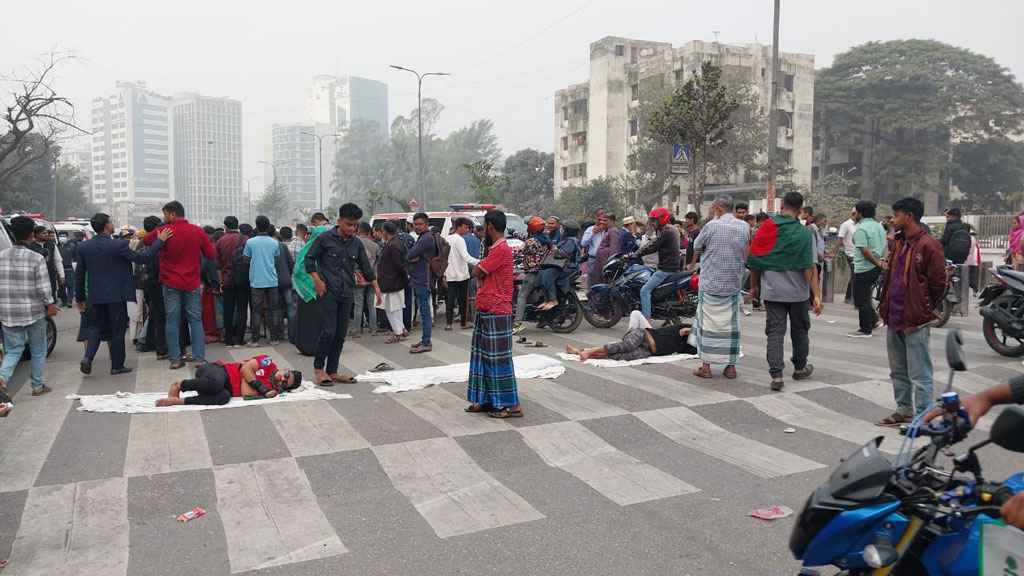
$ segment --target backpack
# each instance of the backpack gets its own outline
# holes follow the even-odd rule
[[[443,281],[448,264],[450,252],[450,246],[445,238],[436,233],[433,233],[436,251],[436,255],[430,259],[428,263],[430,272],[433,276]]]
[[[244,256],[244,250],[247,240],[238,245],[232,257],[232,280],[235,288],[249,288],[249,267],[245,261]]]
[[[946,258],[957,264],[961,264],[965,262],[970,252],[971,244],[971,238],[968,230],[965,226],[957,229],[949,238],[945,251]]]
[[[275,263],[278,279],[278,288],[290,289],[292,285],[292,272],[294,268],[294,262],[288,247],[284,244],[280,244],[280,248],[278,254],[275,259]]]

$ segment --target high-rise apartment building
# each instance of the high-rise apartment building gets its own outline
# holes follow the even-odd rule
[[[84,178],[87,182],[91,180],[92,172],[92,145],[91,143],[79,146],[70,147],[62,151],[61,156],[64,163],[75,168],[81,178]]]
[[[641,132],[640,99],[645,89],[659,86],[665,88],[684,82],[707,60],[720,66],[725,81],[748,84],[756,89],[763,110],[768,108],[772,85],[771,47],[759,44],[729,45],[712,42],[692,41],[677,48],[667,43],[607,37],[591,44],[589,81],[556,91],[554,108],[555,140],[555,195],[570,185],[582,185],[592,178],[621,176],[633,168],[631,157]],[[814,80],[814,56],[803,54],[780,53],[780,76],[777,104],[780,120],[777,138],[779,155],[793,171],[791,178],[794,184],[809,186],[811,181]],[[690,179],[681,177],[678,182],[685,194]],[[743,174],[736,174],[731,183],[743,182]]]
[[[267,182],[272,186],[276,175],[276,186],[285,192],[290,202],[290,209],[299,212],[306,212],[318,209],[321,205],[318,186],[317,140],[309,135],[314,132],[314,126],[301,124],[280,125],[276,124],[272,127],[272,168]],[[324,203],[329,202],[328,192],[324,190]]]
[[[248,203],[242,192],[242,149],[241,102],[226,98],[207,97],[192,93],[184,93],[176,96],[172,104],[174,140],[174,173],[177,199],[183,203],[189,220],[198,224],[218,224],[228,215],[241,216]]]
[[[92,104],[92,153],[91,194],[93,203],[106,209],[118,223],[132,224],[138,226],[146,215],[160,213],[160,208],[175,197],[174,152],[174,139],[170,108],[171,100],[147,89],[144,83],[118,82],[116,92],[110,96],[95,98]]]

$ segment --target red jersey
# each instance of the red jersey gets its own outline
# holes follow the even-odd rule
[[[224,368],[227,373],[232,397],[242,397],[241,386],[242,380],[241,367],[243,363],[237,362],[226,362],[218,360],[216,363]],[[256,379],[263,383],[264,385],[273,387],[272,376],[277,370],[277,366],[268,355],[259,355],[253,358],[258,361],[258,366],[256,372]]]
[[[144,239],[145,246],[151,245],[163,228],[168,227],[175,233],[162,247],[160,253],[160,283],[174,289],[191,291],[199,288],[201,256],[214,260],[217,255],[212,243],[202,229],[183,218],[178,218],[174,222],[163,225],[148,233]]]
[[[478,311],[500,315],[512,315],[512,301],[514,289],[514,281],[513,258],[512,251],[503,237],[491,246],[486,257],[480,261],[478,266],[488,274],[481,281],[477,292],[476,305]]]

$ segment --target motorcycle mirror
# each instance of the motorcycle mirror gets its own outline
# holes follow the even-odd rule
[[[962,348],[963,341],[961,333],[958,329],[953,329],[948,332],[945,346],[948,365],[952,371],[965,371],[967,370]]]
[[[1024,452],[1024,435],[1019,432],[1024,429],[1024,408],[1017,406],[1011,406],[1003,410],[991,427],[990,438],[993,443],[1007,450],[1014,452]]]

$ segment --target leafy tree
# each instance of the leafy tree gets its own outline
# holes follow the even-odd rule
[[[515,152],[505,160],[502,171],[502,177],[497,184],[497,199],[506,206],[514,206],[520,214],[537,214],[548,210],[553,203],[554,155],[528,148]]]
[[[953,182],[965,196],[963,207],[974,211],[997,212],[1014,208],[1011,204],[1020,200],[1019,196],[1024,190],[1024,143],[1002,138],[996,138],[980,142],[965,142],[954,146],[951,174]]]
[[[88,180],[79,173],[76,167],[59,162],[61,147],[49,144],[46,154],[21,168],[0,185],[0,205],[8,212],[17,211],[42,212],[54,219],[61,219],[72,215],[89,216],[96,210],[89,201],[89,189]],[[45,137],[40,134],[30,134],[23,141],[26,146],[45,145]],[[54,194],[56,190],[56,210],[54,214]],[[56,172],[54,168],[55,160],[57,165]]]
[[[594,220],[596,216],[596,211],[601,208],[616,214],[623,214],[624,208],[618,185],[614,178],[602,177],[590,180],[585,186],[577,187],[573,186],[563,190],[559,197],[554,203],[552,212],[564,218],[573,218],[580,222]]]
[[[489,160],[479,160],[475,162],[464,164],[463,166],[470,178],[470,186],[473,192],[474,200],[483,203],[495,203],[499,202],[498,188],[500,181],[504,179],[494,171],[494,163]]]
[[[861,192],[865,198],[880,199],[887,193],[924,195],[929,204],[936,205],[935,191],[942,189],[952,153],[952,142],[972,142],[1019,132],[1024,120],[1024,91],[1009,71],[988,57],[936,41],[913,39],[863,44],[835,57],[832,66],[819,72],[815,85],[816,108],[825,120],[817,124],[823,157],[827,160],[833,146],[852,147],[863,151]]]
[[[290,208],[290,201],[286,192],[280,187],[268,186],[263,193],[258,199],[255,206],[257,214],[261,214],[265,215],[270,219],[272,223],[278,223],[282,222],[289,216]]]

